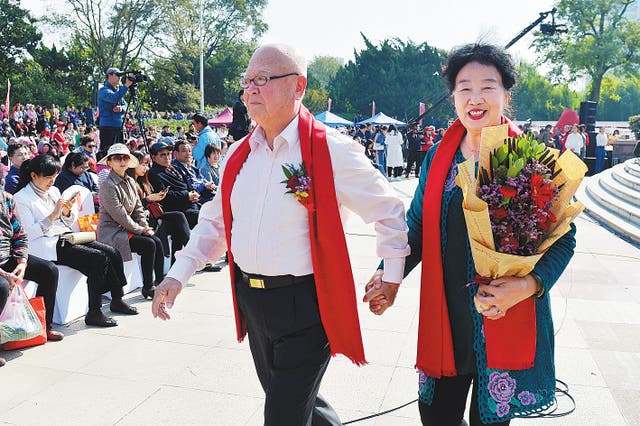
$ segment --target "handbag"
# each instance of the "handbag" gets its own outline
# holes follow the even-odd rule
[[[147,209],[152,217],[157,220],[158,219],[164,214],[164,211],[162,207],[159,203],[155,202],[148,202],[146,206]]]
[[[60,240],[62,241],[62,245],[67,244],[67,243],[73,245],[82,244],[92,242],[96,240],[96,232],[71,232],[65,233],[60,235]]]
[[[2,345],[2,350],[13,350],[45,344],[47,342],[46,327],[46,309],[44,304],[44,300],[42,296],[32,298],[28,300],[40,321],[42,328],[42,333],[30,339],[7,342]]]
[[[77,223],[81,231],[86,232],[91,232],[89,231],[97,232],[98,220],[98,213],[78,217]]]
[[[0,315],[0,341],[5,342],[9,342],[34,338],[43,332],[42,322],[39,318],[26,295],[25,291],[21,285],[15,285],[12,290]]]

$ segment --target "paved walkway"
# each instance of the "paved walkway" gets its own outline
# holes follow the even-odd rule
[[[120,326],[109,329],[87,328],[81,320],[59,329],[67,334],[64,341],[22,351],[0,353],[9,363],[0,370],[0,424],[23,425],[262,425],[263,394],[254,371],[247,343],[236,344],[227,268],[222,272],[197,274],[183,292],[172,312],[174,319],[164,323],[150,316],[150,301],[143,301],[137,292],[129,298],[142,313],[134,317],[118,316]],[[574,425],[640,425],[640,305],[640,251],[592,222],[586,215],[577,220],[577,251],[569,267],[552,291],[553,310],[557,333],[556,357],[557,377],[568,383],[577,405],[576,411],[568,417],[538,421],[533,424]],[[369,365],[358,369],[343,358],[332,360],[321,389],[345,422],[397,406],[416,398],[417,376],[412,368],[415,358],[419,278],[417,270],[404,281],[395,306],[381,317],[372,316],[364,303],[360,305],[361,324]],[[364,224],[354,217],[346,227],[359,299],[363,294],[364,284],[377,264],[372,227]],[[419,418],[416,403],[385,416],[357,423],[361,425],[419,425]],[[399,193],[409,201],[417,180],[393,183]],[[565,399],[560,399],[560,411],[570,407]],[[515,420],[514,425],[530,424],[525,420]]]

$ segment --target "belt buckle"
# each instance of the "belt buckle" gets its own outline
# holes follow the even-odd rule
[[[263,279],[249,278],[249,284],[251,288],[259,288],[264,289],[265,287],[264,281]]]

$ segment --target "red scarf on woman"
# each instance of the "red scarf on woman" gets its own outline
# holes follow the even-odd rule
[[[356,304],[355,287],[335,191],[331,159],[326,138],[326,127],[315,119],[305,107],[301,106],[299,114],[299,130],[301,154],[305,168],[311,180],[311,191],[307,205],[312,261],[316,288],[321,319],[329,341],[332,355],[341,353],[359,365],[366,363],[363,347]],[[237,175],[252,150],[249,144],[250,134],[227,160],[221,190],[224,221],[228,248],[229,265],[233,265],[233,251],[231,245],[231,226],[233,221],[230,198]],[[246,333],[245,320],[237,308],[233,268],[230,268],[238,341],[242,340]],[[282,192],[287,190],[282,184]]]
[[[456,376],[456,372],[451,329],[445,293],[441,247],[441,212],[444,187],[451,165],[466,131],[460,120],[456,120],[446,131],[434,156],[429,171],[423,202],[423,239],[421,289],[418,337],[418,349],[416,367],[435,379],[444,376]],[[509,309],[505,317],[498,320],[484,320],[488,368],[519,369],[530,368],[533,364],[536,334],[535,319],[535,303],[531,297]],[[501,122],[509,124],[509,136],[516,136],[522,132],[508,119],[503,118]]]

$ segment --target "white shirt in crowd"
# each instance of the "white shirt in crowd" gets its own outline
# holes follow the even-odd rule
[[[608,139],[607,135],[604,133],[598,133],[596,137],[596,146],[601,147],[603,147],[607,145]]]
[[[580,155],[580,152],[584,144],[584,140],[582,136],[578,133],[570,133],[565,143],[565,148],[571,150],[578,155]]]
[[[282,168],[284,164],[300,165],[302,161],[298,128],[298,116],[274,140],[274,150],[269,149],[263,130],[258,126],[250,140],[251,152],[237,176],[231,198],[231,206],[233,217],[231,244],[235,261],[243,272],[270,276],[287,275],[301,276],[313,273],[307,211],[287,190],[282,181],[286,179]],[[347,216],[345,207],[361,216],[368,223],[375,222],[377,255],[385,260],[384,280],[398,283],[402,281],[405,258],[411,251],[407,243],[407,228],[403,203],[386,180],[371,164],[362,151],[361,146],[352,139],[328,127],[327,138],[333,169],[337,199],[343,224]],[[190,277],[207,262],[217,260],[227,250],[222,212],[221,190],[214,199],[204,204],[200,212],[198,225],[193,229],[187,246],[176,254],[176,261],[168,275],[185,285]],[[240,143],[230,146],[228,159]],[[224,163],[221,167],[221,186],[224,179]]]

